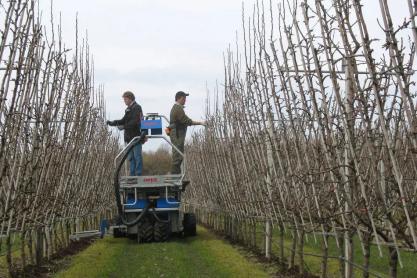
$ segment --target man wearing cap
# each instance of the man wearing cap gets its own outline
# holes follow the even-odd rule
[[[122,96],[127,108],[126,108],[124,117],[120,120],[109,121],[105,122],[110,126],[116,126],[120,129],[124,129],[124,140],[127,145],[134,137],[140,136],[141,130],[141,121],[143,117],[142,109],[140,105],[136,103],[134,94],[130,91],[126,91]],[[142,176],[142,144],[138,144],[128,153],[128,159],[130,162],[130,176]]]
[[[188,126],[195,125],[205,125],[205,122],[200,122],[191,120],[184,112],[184,106],[186,101],[186,97],[190,95],[185,93],[182,91],[178,91],[175,96],[175,102],[171,110],[170,115],[170,129],[171,127],[170,137],[172,144],[176,146],[184,154],[184,146],[187,129]],[[181,174],[181,165],[184,158],[172,147],[172,163],[171,174]]]

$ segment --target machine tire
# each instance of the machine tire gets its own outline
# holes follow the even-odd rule
[[[119,238],[124,237],[124,233],[118,228],[113,228],[113,237],[115,238]]]
[[[171,232],[171,227],[170,222],[160,222],[156,221],[154,227],[154,240],[157,242],[164,242],[168,240],[170,236]]]
[[[184,236],[196,236],[196,217],[194,213],[185,213],[184,216],[183,224],[184,230]]]
[[[131,240],[136,240],[138,235],[136,234],[127,234],[127,238]]]
[[[150,219],[148,218],[144,218],[143,220],[139,222],[138,227],[138,238],[137,236],[138,243],[148,243],[153,241],[154,239],[154,226]]]

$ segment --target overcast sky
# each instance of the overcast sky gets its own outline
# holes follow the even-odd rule
[[[186,110],[190,117],[196,120],[203,119],[206,94],[206,82],[210,90],[215,86],[217,80],[221,81],[223,77],[223,52],[230,43],[234,44],[236,31],[240,29],[242,0],[210,0],[206,1],[178,0],[124,0],[120,1],[98,0],[53,0],[53,6],[56,24],[61,11],[64,40],[68,48],[74,46],[75,17],[78,11],[79,30],[82,36],[88,29],[88,40],[94,60],[96,83],[104,84],[107,111],[109,119],[121,118],[125,108],[120,95],[127,90],[134,92],[138,102],[143,108],[144,112],[158,112],[168,115],[177,91],[182,90],[191,94],[187,100]],[[49,0],[40,0],[45,22],[49,11]]]
[[[211,89],[215,86],[217,80],[221,81],[223,77],[223,52],[230,43],[234,44],[237,30],[239,30],[242,14],[242,0],[177,0],[173,1],[163,0],[124,0],[120,1],[98,0],[53,0],[53,7],[56,24],[61,11],[64,41],[67,47],[74,47],[74,39],[75,19],[78,12],[79,31],[83,36],[88,29],[88,39],[94,61],[96,84],[104,84],[107,112],[109,119],[122,118],[125,108],[121,96],[124,91],[129,90],[135,93],[138,102],[143,108],[144,112],[157,112],[168,115],[177,91],[182,90],[190,94],[187,100],[186,111],[192,119],[201,120],[204,116],[204,105],[207,92],[206,85]],[[49,11],[49,0],[40,0],[45,22]]]
[[[89,43],[94,60],[96,84],[104,84],[107,111],[109,119],[121,118],[125,108],[120,95],[127,90],[133,91],[145,112],[159,112],[167,115],[172,105],[175,92],[182,90],[190,94],[186,110],[190,117],[196,120],[202,119],[204,115],[204,104],[206,96],[206,83],[209,89],[214,89],[217,79],[221,84],[223,80],[223,53],[230,44],[235,45],[236,31],[241,32],[242,8],[242,0],[123,0],[119,1],[101,0],[53,0],[53,7],[56,22],[61,11],[64,40],[68,47],[74,47],[75,18],[78,13],[80,35],[84,36],[87,29]],[[379,29],[376,18],[380,14],[377,0],[366,1],[366,16],[372,29]],[[392,6],[394,18],[400,20],[408,14],[405,0],[401,0],[401,5]],[[40,6],[44,13],[49,14],[50,0],[40,0]],[[254,0],[244,0],[246,10],[251,10]]]

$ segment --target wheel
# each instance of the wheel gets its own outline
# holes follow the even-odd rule
[[[171,223],[169,222],[160,222],[156,221],[154,227],[154,238],[156,242],[164,242],[168,240],[170,236],[171,232]]]
[[[195,214],[191,213],[185,213],[184,216],[183,224],[184,230],[184,236],[196,236],[196,219]]]
[[[143,220],[139,222],[138,227],[138,235],[137,239],[139,243],[148,243],[153,241],[154,237],[154,229],[152,221],[148,218],[144,218]]]
[[[113,228],[113,237],[115,238],[119,238],[124,237],[124,233],[118,228]]]
[[[136,234],[127,234],[127,238],[132,240],[136,240],[138,235]]]

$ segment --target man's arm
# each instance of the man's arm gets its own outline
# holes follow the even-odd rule
[[[182,113],[181,117],[181,121],[180,122],[185,125],[189,126],[194,125],[205,125],[205,122],[195,121],[189,118],[185,113],[183,109],[181,109]]]
[[[173,108],[175,109],[173,119],[174,117],[174,123],[175,123],[186,126],[197,125],[205,125],[205,122],[195,121],[194,121],[188,117],[185,113],[183,108],[179,106]]]
[[[106,125],[113,126],[122,126],[124,125],[126,121],[127,114],[126,112],[122,119],[118,120],[110,121],[105,122],[108,124]]]
[[[177,123],[187,126],[193,125],[193,121],[187,116],[182,108],[178,108],[177,115]]]

